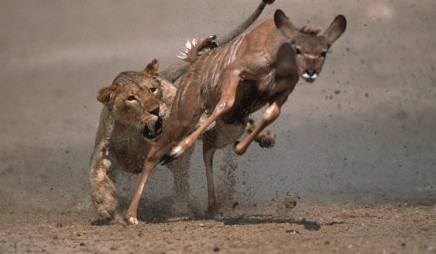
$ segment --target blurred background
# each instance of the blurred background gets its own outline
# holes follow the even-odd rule
[[[272,17],[275,9],[282,8],[296,26],[314,23],[326,28],[337,14],[344,14],[348,20],[347,31],[334,45],[319,79],[310,85],[301,81],[285,106],[281,117],[269,128],[278,134],[275,148],[265,150],[253,144],[246,155],[236,158],[237,168],[234,173],[235,200],[244,205],[281,199],[287,192],[299,194],[303,201],[329,201],[362,202],[393,201],[434,203],[436,197],[436,36],[434,32],[436,3],[430,0],[416,2],[404,1],[276,0],[273,6],[268,6],[256,24]],[[222,1],[169,1],[21,1],[0,1],[0,89],[0,206],[7,207],[24,204],[35,209],[51,211],[72,208],[89,209],[88,166],[102,105],[94,98],[98,89],[111,83],[119,71],[140,70],[154,57],[161,61],[161,69],[178,60],[175,56],[188,38],[213,34],[222,35],[243,21],[258,4],[258,0]],[[154,172],[145,192],[146,196],[159,198],[171,194],[172,176],[165,168]],[[199,199],[206,199],[206,183],[199,143],[191,168],[191,185]],[[223,156],[221,151],[216,158],[216,174],[224,174],[218,169]],[[136,177],[129,177],[133,188]]]

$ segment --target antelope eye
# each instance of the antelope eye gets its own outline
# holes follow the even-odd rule
[[[327,51],[323,51],[321,54],[321,57],[325,58],[327,54]]]
[[[136,97],[132,95],[127,98],[128,101],[132,101],[136,100]]]
[[[301,49],[297,48],[295,48],[296,55],[301,55],[302,54]]]

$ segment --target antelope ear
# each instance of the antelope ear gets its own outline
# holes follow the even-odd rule
[[[342,15],[338,15],[324,33],[324,34],[330,42],[331,43],[335,42],[344,32],[346,30],[347,22],[346,18]]]
[[[290,39],[297,35],[299,33],[298,31],[289,19],[282,10],[279,9],[275,11],[274,18],[274,22],[276,27],[281,31],[284,36]]]
[[[99,90],[97,94],[97,100],[104,104],[108,104],[114,96],[115,93],[118,87],[118,86],[114,84],[108,87],[105,87]]]
[[[151,63],[148,64],[144,70],[146,74],[147,74],[153,77],[157,77],[159,76],[158,71],[159,65],[159,61],[157,59],[153,59]]]

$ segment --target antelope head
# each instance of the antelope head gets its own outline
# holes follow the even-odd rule
[[[319,35],[317,34],[322,30],[318,27],[312,26],[306,26],[299,30],[295,28],[295,27],[284,13],[283,11],[277,10],[274,15],[274,22],[276,26],[286,38],[288,38],[295,52],[295,62],[298,67],[299,75],[308,82],[313,82],[319,75],[321,71],[328,52],[333,43],[342,35],[346,28],[346,18],[342,15],[338,15],[323,34]]]

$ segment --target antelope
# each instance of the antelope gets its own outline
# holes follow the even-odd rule
[[[242,155],[259,133],[279,117],[282,106],[293,91],[300,77],[307,82],[313,82],[318,78],[330,47],[346,30],[346,19],[342,14],[336,17],[324,33],[319,35],[321,29],[313,26],[306,26],[299,30],[295,27],[282,10],[278,9],[274,14],[274,18],[261,24],[248,33],[244,33],[229,43],[214,49],[201,56],[190,68],[181,81],[171,108],[169,119],[162,133],[153,143],[146,156],[142,173],[129,208],[125,214],[125,219],[131,224],[137,224],[137,208],[143,188],[151,171],[159,162],[166,163],[182,155],[201,135],[209,141],[203,145],[203,153],[206,170],[208,193],[208,212],[219,217],[214,190],[212,166],[215,150],[233,143],[236,154]],[[250,114],[267,105],[260,122],[248,136],[240,142],[236,142],[243,132],[243,128]],[[208,114],[208,118],[196,127],[202,113]]]

